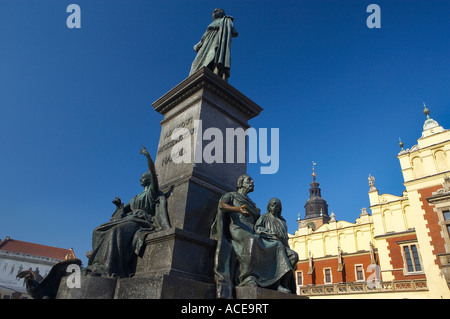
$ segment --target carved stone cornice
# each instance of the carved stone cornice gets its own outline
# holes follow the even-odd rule
[[[240,92],[228,83],[219,77],[207,68],[203,68],[194,73],[176,86],[152,104],[155,110],[161,114],[165,114],[198,91],[202,89],[210,91],[246,116],[249,120],[250,119],[258,115],[263,109]]]

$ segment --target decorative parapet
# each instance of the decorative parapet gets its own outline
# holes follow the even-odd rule
[[[375,283],[367,284],[367,282],[359,282],[345,283],[321,285],[301,286],[298,287],[298,294],[302,296],[320,296],[333,295],[356,294],[369,294],[397,292],[405,292],[428,291],[428,288],[426,279],[417,279],[413,280],[408,280],[396,281],[382,282],[376,287]]]
[[[13,252],[0,250],[0,258],[17,260],[30,262],[39,263],[52,266],[53,265],[61,261],[60,259],[53,258],[49,257],[26,254],[18,252]]]

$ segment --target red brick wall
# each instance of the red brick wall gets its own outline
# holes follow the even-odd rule
[[[338,263],[337,258],[331,258],[333,259],[329,259],[314,261],[315,272],[316,280],[316,284],[323,284],[325,283],[324,272],[324,268],[331,268],[332,282],[334,283],[338,282],[337,280],[338,276],[337,271]]]
[[[369,252],[367,254],[344,256],[343,255],[344,271],[340,272],[337,271],[338,265],[338,261],[337,257],[333,258],[318,260],[314,260],[313,264],[314,266],[314,272],[312,275],[308,275],[309,265],[308,261],[299,262],[298,264],[297,271],[303,271],[303,285],[314,285],[312,284],[320,285],[325,283],[324,272],[324,268],[331,268],[332,283],[349,282],[355,282],[356,278],[355,265],[362,265],[364,271],[365,281],[372,272],[367,273],[367,268],[371,262],[371,258]],[[375,258],[378,258],[377,254]]]
[[[309,267],[309,262],[307,261],[305,262],[299,262],[297,265],[297,271],[302,271],[303,277],[303,285],[311,285],[315,284],[315,280],[314,280],[313,276],[308,275]]]
[[[398,236],[390,238],[385,238],[388,246],[389,254],[391,261],[390,261],[392,269],[404,269],[404,263],[402,255],[402,249],[398,242],[407,241],[412,241],[417,240],[416,234],[409,234],[411,235]],[[404,270],[397,270],[392,272],[394,280],[399,280],[420,279],[425,278],[425,274],[419,275],[404,275]]]
[[[367,280],[367,278],[373,271],[367,273],[367,267],[371,264],[371,260],[370,253],[365,254],[353,256],[344,256],[343,259],[345,266],[345,276],[346,282],[353,282],[357,281],[356,277],[355,266],[356,265],[362,264],[364,272],[364,276],[365,276],[364,280]],[[376,254],[376,260],[378,260],[378,256]]]
[[[431,244],[433,247],[433,253],[435,256],[442,253],[445,253],[445,242],[441,234],[442,228],[438,223],[439,221],[437,213],[433,209],[434,205],[430,205],[426,199],[428,197],[432,196],[432,192],[434,192],[443,187],[441,186],[436,186],[428,188],[422,189],[417,192],[420,194],[420,200],[422,204],[422,208],[425,212],[424,217],[426,221],[426,225],[429,231],[428,234],[431,238]],[[435,262],[441,268],[439,258],[436,257]]]

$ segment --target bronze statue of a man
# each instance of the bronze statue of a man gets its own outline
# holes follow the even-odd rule
[[[200,41],[194,47],[194,49],[197,53],[196,57],[193,61],[189,75],[193,74],[202,67],[207,67],[223,79],[226,80],[230,77],[231,57],[231,46],[232,38],[238,36],[238,33],[233,25],[233,17],[225,15],[225,11],[222,9],[215,9],[212,14],[213,21],[207,28]]]
[[[216,297],[231,299],[235,297],[235,286],[256,286],[286,292],[293,292],[291,282],[298,258],[297,254],[286,247],[287,241],[287,227],[281,216],[281,202],[275,200],[269,203],[268,213],[261,217],[260,210],[247,195],[254,190],[254,183],[251,177],[245,174],[239,177],[237,183],[237,191],[224,194],[219,201],[216,218],[211,229],[211,238],[216,239],[217,243],[214,264],[214,276],[216,284]]]
[[[217,298],[233,299],[234,293],[235,284],[257,286],[252,270],[252,265],[250,260],[252,253],[254,226],[260,215],[260,210],[256,205],[247,195],[254,190],[254,184],[253,179],[249,176],[243,173],[237,180],[236,192],[229,192],[223,195],[219,201],[216,218],[211,229],[211,238],[216,239],[217,243],[215,258],[214,273],[216,284],[216,294]]]

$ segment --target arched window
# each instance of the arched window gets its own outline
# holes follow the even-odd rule
[[[425,169],[421,158],[419,157],[415,157],[412,161],[412,166],[415,173],[415,177],[418,178],[422,177],[426,175]]]
[[[434,153],[434,155],[435,159],[438,171],[439,172],[449,171],[449,166],[448,159],[444,151],[443,150],[439,150]]]

